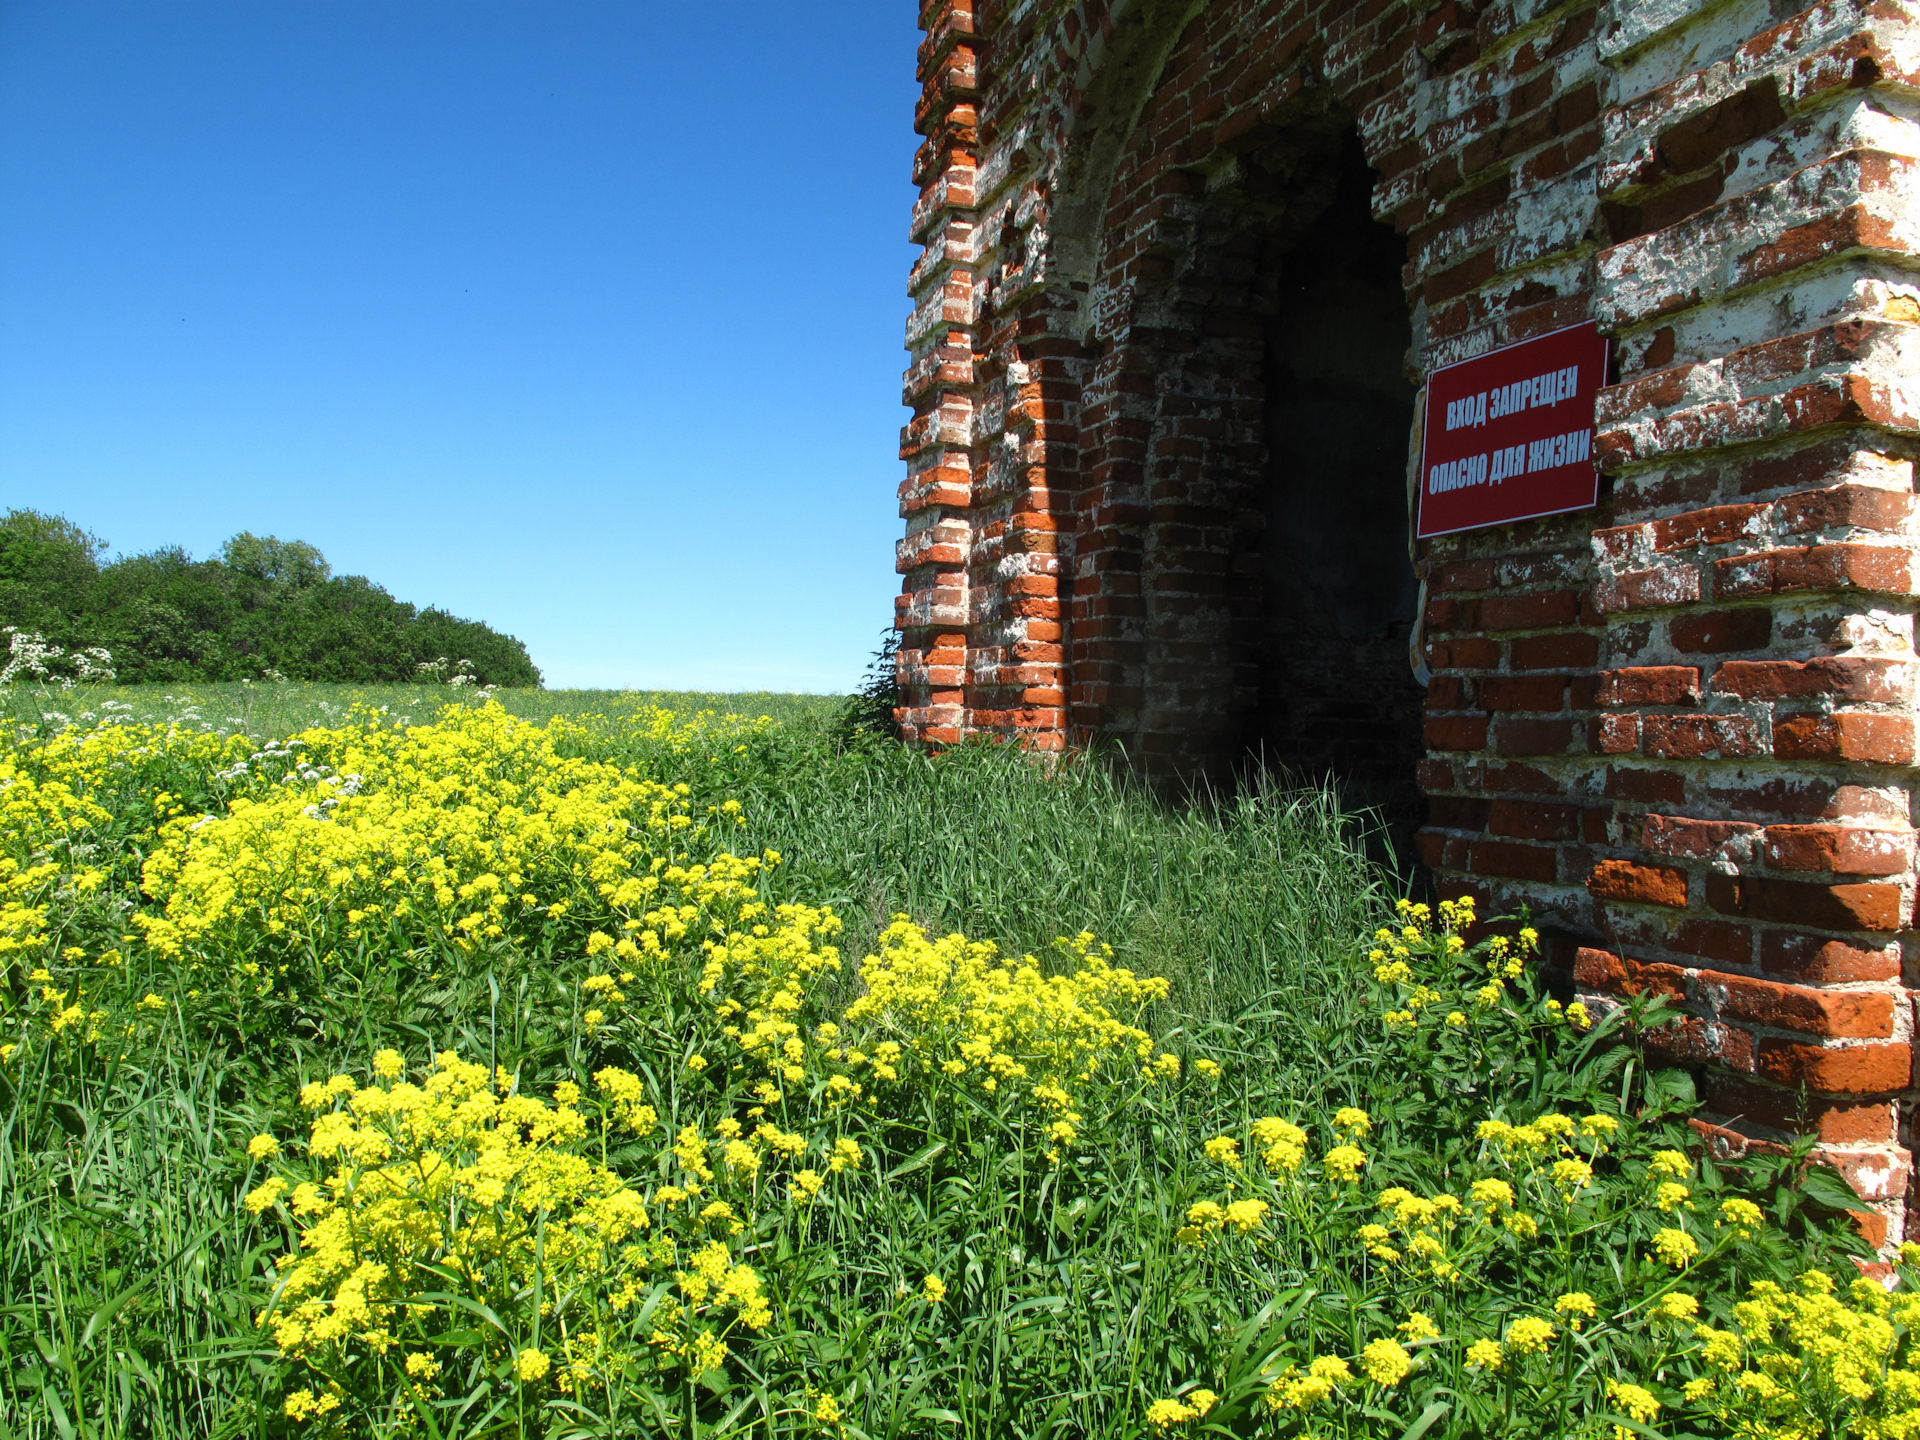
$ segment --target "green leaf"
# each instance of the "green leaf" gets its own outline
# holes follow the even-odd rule
[[[1429,1404],[1426,1408],[1402,1433],[1398,1440],[1419,1440],[1431,1427],[1450,1413],[1450,1407],[1444,1402],[1436,1402]]]
[[[1812,1164],[1807,1167],[1799,1177],[1795,1187],[1803,1200],[1831,1209],[1842,1210],[1855,1210],[1863,1208],[1865,1202],[1837,1172],[1824,1164]]]
[[[935,1141],[925,1146],[886,1175],[887,1180],[893,1180],[926,1168],[948,1148],[946,1141]]]

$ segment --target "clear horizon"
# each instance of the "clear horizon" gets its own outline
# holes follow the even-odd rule
[[[61,513],[129,555],[176,544],[203,558],[241,529],[314,543],[339,573],[362,573],[404,601],[443,608],[521,638],[553,687],[831,691],[854,685],[891,616],[909,221],[915,29],[911,7],[856,0],[828,27],[800,27],[773,5],[418,3],[281,3],[14,0],[0,19],[0,387],[0,505]]]

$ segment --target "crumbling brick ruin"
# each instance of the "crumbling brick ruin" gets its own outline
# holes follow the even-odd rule
[[[1894,0],[1170,0],[934,0],[925,9],[909,373],[899,613],[906,735],[933,744],[985,732],[1051,751],[1102,738],[1155,776],[1226,775],[1254,757],[1342,780],[1350,793],[1407,819],[1441,892],[1533,908],[1583,991],[1665,990],[1693,1012],[1671,1052],[1701,1070],[1719,1144],[1810,1128],[1860,1192],[1868,1232],[1898,1234],[1909,1192],[1913,1017],[1903,960],[1914,925],[1914,462],[1920,372],[1920,23]],[[1598,508],[1409,544],[1408,513],[1425,377],[1438,365],[1589,319],[1612,341],[1613,371],[1597,402]]]

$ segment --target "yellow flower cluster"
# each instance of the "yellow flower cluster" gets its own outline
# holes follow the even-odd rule
[[[1154,1041],[1146,1032],[1123,1018],[1166,996],[1169,982],[1110,965],[1113,951],[1085,933],[1058,943],[1066,969],[1048,976],[1031,955],[1011,964],[1002,962],[995,946],[956,935],[935,939],[900,916],[880,936],[879,953],[862,964],[859,975],[865,992],[848,1007],[844,1020],[895,1039],[903,1058],[948,1075],[977,1074],[988,1092],[1003,1083],[1086,1081],[1105,1064],[1147,1065],[1154,1059]]]
[[[1406,900],[1397,901],[1399,928],[1379,928],[1368,956],[1375,980],[1390,991],[1383,1003],[1382,1018],[1387,1031],[1409,1037],[1420,1035],[1425,1015],[1441,1015],[1439,1029],[1459,1035],[1471,1035],[1492,1021],[1509,1026],[1521,1017],[1512,1007],[1509,985],[1520,978],[1539,946],[1539,932],[1529,925],[1511,935],[1491,935],[1484,941],[1484,964],[1472,975],[1463,971],[1461,961],[1469,959],[1466,934],[1480,924],[1473,896],[1431,906]],[[1564,1006],[1546,999],[1530,1015],[1536,1021],[1585,1029],[1593,1023],[1583,1004]]]
[[[154,824],[181,813],[179,798],[153,785],[148,772],[182,768],[210,770],[246,742],[174,726],[112,725],[88,730],[71,728],[43,741],[12,733],[0,739],[0,969],[21,965],[31,986],[21,1019],[23,1038],[123,1042],[155,1013],[166,1009],[166,1000],[151,993],[117,1023],[88,996],[101,988],[96,982],[125,964],[118,946],[93,950],[70,943],[54,954],[55,931],[73,935],[75,918],[95,897],[107,901],[98,918],[117,936],[123,922],[107,889],[113,866],[150,848]],[[116,821],[126,829],[115,848],[99,845],[102,828]],[[0,1063],[21,1054],[19,1041],[0,1042]]]
[[[326,1375],[401,1345],[410,1349],[407,1371],[415,1386],[430,1386],[440,1367],[431,1350],[445,1291],[505,1317],[536,1295],[591,1297],[558,1322],[547,1347],[518,1349],[515,1374],[523,1385],[546,1378],[570,1391],[619,1366],[712,1370],[727,1358],[726,1336],[738,1326],[758,1331],[773,1315],[758,1273],[738,1260],[727,1242],[744,1224],[731,1204],[701,1198],[712,1175],[703,1144],[684,1134],[662,1159],[680,1162],[675,1181],[646,1194],[591,1158],[622,1133],[652,1141],[661,1128],[636,1075],[609,1067],[596,1075],[591,1101],[570,1081],[556,1086],[551,1102],[519,1094],[512,1078],[446,1052],[419,1084],[406,1080],[401,1056],[385,1050],[374,1058],[375,1083],[362,1087],[344,1074],[305,1086],[300,1099],[314,1113],[303,1166],[270,1175],[245,1198],[254,1214],[278,1213],[298,1231],[298,1250],[280,1262],[276,1298],[258,1318],[282,1353]],[[283,1159],[281,1141],[262,1135],[247,1147],[257,1163]]]
[[[85,780],[77,774],[75,746],[61,746],[55,753],[68,762],[33,763],[19,753],[0,755],[0,883],[0,966],[43,953],[48,942],[50,910],[65,891],[97,889],[104,878],[99,870],[76,861],[75,849],[92,829],[111,820],[110,812],[85,796]]]
[[[1218,1402],[1218,1397],[1212,1390],[1197,1388],[1187,1392],[1183,1398],[1157,1400],[1148,1407],[1146,1418],[1155,1431],[1163,1433],[1177,1425],[1202,1418],[1211,1411]]]
[[[1920,1294],[1905,1290],[1893,1295],[1874,1278],[1857,1277],[1843,1292],[1827,1274],[1809,1270],[1793,1292],[1766,1280],[1753,1283],[1747,1299],[1734,1305],[1731,1330],[1702,1324],[1693,1330],[1709,1374],[1688,1387],[1688,1395],[1730,1433],[1761,1438],[1813,1433],[1852,1434],[1871,1440],[1900,1440],[1920,1434],[1920,1355],[1913,1338],[1920,1332]],[[1902,1268],[1920,1260],[1920,1246],[1909,1242],[1901,1251]],[[1815,1433],[1805,1428],[1812,1416],[1824,1417],[1829,1428]]]
[[[702,892],[711,877],[677,850],[695,828],[686,789],[638,779],[613,766],[568,756],[565,725],[531,726],[493,703],[474,709],[450,707],[435,724],[400,729],[370,718],[336,729],[312,729],[256,764],[224,814],[169,820],[142,873],[145,889],[165,906],[162,914],[135,916],[154,950],[189,964],[304,947],[325,961],[333,951],[398,935],[470,948],[525,935],[583,906],[609,918],[628,956],[646,954],[698,922]]]
[[[936,938],[900,916],[879,937],[878,951],[859,966],[860,995],[835,1018],[814,1021],[808,1009],[823,975],[839,969],[838,951],[824,943],[840,926],[830,911],[790,904],[764,914],[749,903],[738,908],[739,923],[710,939],[698,987],[722,1022],[722,1032],[774,1080],[792,1086],[814,1078],[830,1104],[873,1103],[905,1084],[960,1085],[1032,1113],[1054,1161],[1076,1141],[1084,1121],[1078,1094],[1100,1074],[1167,1080],[1179,1076],[1179,1057],[1157,1052],[1152,1036],[1132,1022],[1141,1009],[1167,994],[1167,983],[1111,965],[1112,951],[1087,933],[1057,943],[1064,965],[1049,975],[1032,955],[1008,964],[993,945],[954,935]]]

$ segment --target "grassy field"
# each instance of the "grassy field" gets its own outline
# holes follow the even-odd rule
[[[176,721],[259,738],[284,737],[311,725],[336,723],[358,705],[377,710],[405,724],[430,720],[444,704],[462,701],[462,692],[443,685],[351,685],[265,682],[197,685],[98,686],[50,696],[22,686],[0,701],[0,713],[17,720],[38,721],[44,712],[78,717],[109,715],[140,723]],[[541,723],[556,715],[629,715],[653,708],[684,716],[706,712],[805,724],[838,713],[844,697],[763,692],[717,693],[677,691],[502,689],[493,695],[509,712]]]
[[[929,756],[836,725],[836,698],[503,692],[504,711],[432,689],[272,686],[11,697],[17,725],[0,760],[6,863],[0,878],[0,1438],[221,1435],[1043,1437],[1608,1435],[1661,1414],[1696,1434],[1732,1434],[1749,1391],[1698,1387],[1720,1373],[1688,1316],[1729,1327],[1747,1282],[1838,1260],[1845,1236],[1817,1214],[1845,1191],[1689,1159],[1684,1078],[1650,1074],[1609,1038],[1630,1018],[1563,1010],[1528,968],[1532,932],[1404,907],[1332,796],[1276,786],[1171,806],[1093,760],[1046,768],[989,745]],[[1755,1333],[1741,1359],[1865,1414],[1894,1391],[1846,1400],[1829,1349],[1773,1357]]]
[[[656,778],[689,781],[703,803],[737,799],[745,809],[744,847],[788,856],[782,891],[833,907],[850,928],[847,948],[865,953],[891,914],[905,913],[936,930],[960,929],[1014,951],[1043,950],[1056,935],[1092,928],[1116,945],[1125,963],[1174,980],[1180,1005],[1212,1018],[1258,1005],[1278,976],[1301,984],[1318,959],[1351,939],[1400,889],[1395,877],[1363,858],[1367,817],[1341,814],[1334,796],[1320,790],[1249,790],[1214,805],[1170,806],[1108,766],[1084,763],[1050,775],[1005,750],[972,746],[942,762],[898,746],[837,744],[832,733],[845,697],[790,694],[506,689],[494,696],[510,713],[541,724],[555,716],[598,719],[595,754]],[[357,706],[406,724],[429,722],[447,704],[476,704],[476,696],[442,686],[279,685],[98,687],[82,706],[60,701],[76,715],[184,725],[263,740],[340,722]],[[624,729],[619,722],[650,714],[756,721],[698,766],[650,731]],[[22,694],[9,703],[15,718],[35,718],[35,701]]]

